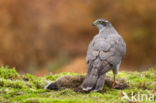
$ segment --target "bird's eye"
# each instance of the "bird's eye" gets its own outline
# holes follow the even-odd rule
[[[101,24],[104,22],[100,21],[98,22]]]

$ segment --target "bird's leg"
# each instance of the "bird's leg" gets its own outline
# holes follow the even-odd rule
[[[116,76],[118,75],[113,73],[113,78],[114,76],[113,83],[112,87],[113,87],[117,84],[118,84],[116,81]]]

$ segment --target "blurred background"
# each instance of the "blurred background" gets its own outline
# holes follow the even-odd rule
[[[145,69],[149,67],[155,67],[156,63],[156,0],[0,0],[0,64],[8,65],[15,68],[21,73],[29,72],[40,76],[46,74],[50,72],[54,73],[65,72],[72,72],[85,73],[87,70],[87,66],[85,62],[85,58],[89,42],[91,41],[93,37],[98,31],[96,28],[91,26],[92,22],[98,18],[108,19],[122,36],[127,44],[127,52],[126,57],[122,63],[121,70],[141,70]]]

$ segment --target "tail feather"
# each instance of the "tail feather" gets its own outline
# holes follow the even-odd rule
[[[105,82],[105,75],[107,73],[105,73],[101,75],[100,75],[98,79],[97,80],[95,88],[93,88],[93,91],[98,91],[103,90]]]
[[[92,68],[92,69],[90,73],[89,75],[88,73],[85,79],[82,84],[82,88],[84,91],[88,91],[92,89],[95,85],[98,78],[98,69],[96,68]]]
[[[93,61],[93,62],[89,64],[89,69],[86,77],[85,78],[85,79],[82,84],[81,88],[85,91],[89,91],[93,89],[99,90],[103,89],[104,83],[105,74],[110,68],[109,64],[107,63],[109,62],[101,61],[98,57],[97,59]]]

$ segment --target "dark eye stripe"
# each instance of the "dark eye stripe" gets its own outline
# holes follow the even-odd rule
[[[102,24],[104,22],[100,21],[98,22]]]

